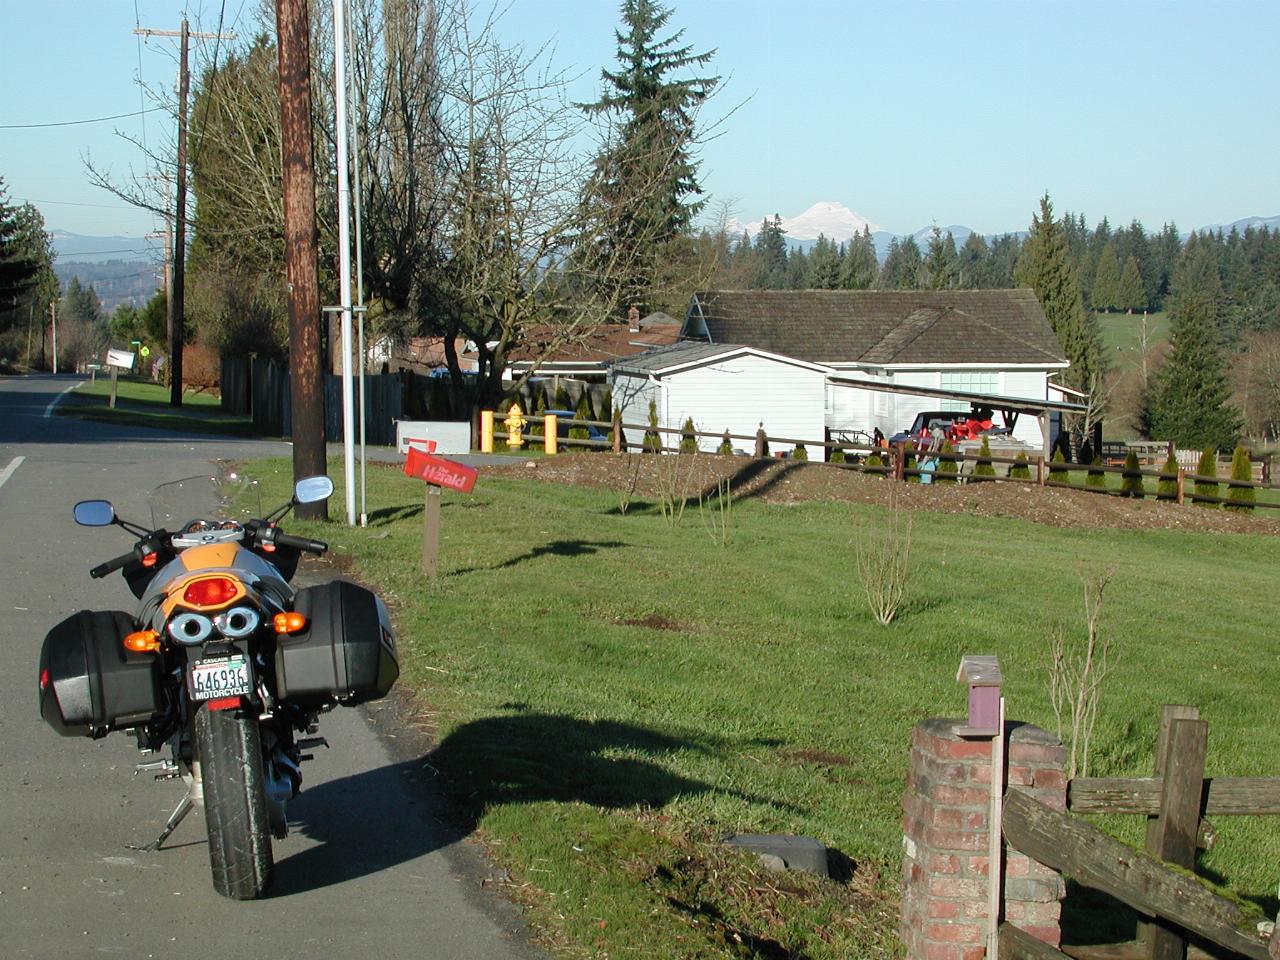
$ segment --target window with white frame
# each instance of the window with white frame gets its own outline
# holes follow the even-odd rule
[[[999,373],[992,371],[961,371],[941,372],[940,389],[974,393],[994,394],[998,393]],[[969,401],[945,400],[941,404],[941,409],[967,412],[970,408]]]

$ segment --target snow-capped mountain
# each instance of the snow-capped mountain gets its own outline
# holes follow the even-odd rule
[[[781,219],[782,227],[789,241],[815,241],[821,235],[838,242],[847,241],[867,227],[873,232],[881,230],[878,225],[838,202],[820,201],[795,217]],[[744,229],[753,236],[758,233],[763,221],[758,220],[744,224],[734,218],[725,226],[729,234],[740,234]]]

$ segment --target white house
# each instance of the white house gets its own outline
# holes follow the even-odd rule
[[[655,405],[658,426],[679,429],[689,417],[700,431],[754,436],[761,423],[769,436],[819,442],[824,438],[826,378],[832,371],[823,365],[739,344],[684,342],[614,362],[610,372],[613,401],[626,424],[648,424],[651,400]],[[644,429],[626,428],[627,442],[639,446],[643,441]],[[713,453],[721,443],[717,436],[699,439],[700,449]],[[792,449],[793,444],[770,440],[770,450],[775,453]],[[733,440],[735,448],[752,450],[752,441]],[[675,446],[679,438],[663,434],[664,446]],[[820,460],[818,450],[809,454]]]
[[[1068,362],[1032,290],[955,291],[711,291],[694,294],[681,331],[682,339],[710,345],[744,344],[778,360],[788,358],[830,370],[833,375],[892,385],[1038,401],[1055,400],[1061,395],[1049,386],[1049,378],[1068,367]],[[827,382],[823,400],[823,425],[832,430],[881,430],[887,437],[909,426],[919,411],[935,409],[970,410],[969,402],[935,396],[899,394]],[[778,395],[777,386],[762,379],[740,391],[755,410],[769,411]],[[1043,438],[1035,417],[1019,417],[1013,436],[1039,447]],[[689,409],[697,423],[700,412]]]

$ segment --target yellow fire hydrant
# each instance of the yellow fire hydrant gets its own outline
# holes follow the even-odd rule
[[[518,403],[513,403],[504,422],[508,434],[507,441],[508,448],[519,449],[525,444],[522,434],[527,422]]]

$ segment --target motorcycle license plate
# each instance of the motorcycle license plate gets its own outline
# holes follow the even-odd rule
[[[190,666],[189,683],[192,699],[198,701],[249,694],[252,689],[248,658],[242,654],[197,661]]]

